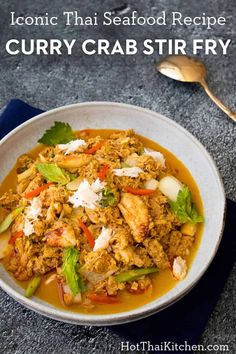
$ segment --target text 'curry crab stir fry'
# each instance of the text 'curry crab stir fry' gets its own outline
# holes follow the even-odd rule
[[[183,280],[188,271],[186,259],[193,245],[198,223],[203,223],[203,217],[199,215],[192,201],[189,188],[172,175],[162,153],[146,148],[139,137],[131,130],[114,132],[106,139],[100,135],[90,136],[89,130],[74,133],[67,123],[55,122],[54,126],[48,130],[39,141],[43,146],[34,157],[27,155],[20,156],[17,162],[17,183],[15,189],[8,190],[0,197],[1,213],[0,233],[7,237],[2,237],[0,256],[5,259],[6,268],[20,281],[29,281],[25,296],[30,297],[35,293],[38,287],[56,280],[58,285],[58,294],[64,305],[78,304],[92,308],[100,303],[107,304],[115,304],[121,301],[120,294],[124,291],[135,295],[143,293],[152,287],[153,274],[169,269],[176,280]]]

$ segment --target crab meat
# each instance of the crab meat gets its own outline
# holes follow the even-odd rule
[[[95,244],[93,250],[93,251],[97,251],[101,249],[107,249],[107,248],[109,245],[110,240],[113,233],[113,230],[108,228],[103,227],[101,232],[97,239],[95,240]]]
[[[89,163],[92,158],[92,156],[84,154],[80,154],[82,155],[71,155],[65,156],[63,157],[54,162],[56,162],[58,166],[63,168],[70,169],[79,168]]]
[[[42,203],[40,198],[39,197],[35,197],[30,203],[30,206],[26,208],[26,211],[24,224],[23,229],[25,236],[29,236],[34,233],[34,229],[33,222],[39,219],[37,218],[42,215]]]
[[[179,256],[175,258],[173,264],[173,274],[176,279],[180,280],[184,279],[187,273],[187,266],[186,261],[181,257]]]
[[[34,232],[34,230],[33,221],[31,221],[27,219],[26,219],[24,223],[23,230],[23,231],[25,235],[25,236],[29,236],[33,234]]]
[[[55,273],[53,274],[51,274],[45,281],[45,285],[49,285],[51,283],[55,280],[56,280],[57,276]]]
[[[85,141],[80,139],[75,139],[77,140],[73,140],[66,144],[58,144],[57,146],[60,150],[64,151],[64,154],[67,155],[76,151],[79,147],[84,146],[86,146],[86,142]]]
[[[36,176],[37,172],[35,165],[33,163],[33,165],[23,172],[17,175],[17,180],[19,183],[23,181],[25,179],[31,178]]]
[[[134,265],[138,267],[143,267],[144,265],[144,260],[135,252],[135,248],[131,246],[129,246],[124,249],[116,249],[115,254],[115,258],[118,262],[122,262],[125,265]]]
[[[123,176],[134,178],[138,177],[140,173],[144,172],[141,168],[137,167],[124,167],[126,168],[117,169],[113,169],[113,172],[115,175],[116,176],[122,177]]]
[[[76,192],[70,197],[69,198],[69,202],[72,203],[74,208],[78,208],[80,206],[86,207],[90,209],[95,209],[98,202],[100,201],[101,197],[101,193],[104,188],[106,184],[105,182],[101,182],[98,178],[90,185],[88,181],[85,179],[81,182]]]
[[[42,215],[42,202],[40,198],[39,197],[35,197],[31,202],[30,206],[27,209],[27,218],[32,219],[30,220],[35,220],[40,216]]]
[[[133,167],[137,166],[137,165],[139,161],[140,157],[137,153],[133,153],[127,157],[125,161],[125,165],[126,163],[129,167]]]
[[[59,294],[59,297],[63,305],[70,306],[77,303],[77,304],[82,302],[82,297],[81,293],[76,294],[75,297],[67,284],[62,284],[62,282],[63,281],[59,280],[57,282]]]
[[[67,285],[63,285],[64,299],[65,304],[68,306],[72,305],[73,304],[78,304],[82,302],[82,298],[81,293],[76,294],[78,295],[73,295],[73,294],[70,289],[68,285],[66,284]]]
[[[149,156],[150,156],[154,159],[159,162],[162,167],[165,167],[165,159],[162,153],[160,153],[160,152],[145,148],[144,151],[144,155]]]
[[[151,180],[147,180],[144,185],[145,189],[147,189],[156,190],[158,187],[158,181],[155,179],[149,179]]]
[[[75,246],[77,242],[73,228],[70,225],[64,224],[62,226],[50,231],[45,235],[47,244],[54,247],[60,247],[67,248],[65,247]]]
[[[147,207],[143,201],[140,196],[135,195],[128,193],[123,193],[121,200],[118,206],[125,220],[129,226],[132,232],[135,242],[142,242],[147,234],[148,230],[149,216]]]

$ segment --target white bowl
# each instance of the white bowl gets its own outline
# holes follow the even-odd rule
[[[91,102],[72,105],[58,108],[42,114],[26,122],[8,134],[0,143],[1,152],[0,157],[0,180],[2,180],[12,167],[19,155],[28,151],[34,147],[39,137],[56,121],[66,121],[76,130],[91,128],[107,128],[124,129],[133,128],[136,132],[157,142],[169,150],[181,160],[189,170],[194,178],[199,188],[204,207],[205,223],[201,243],[191,267],[186,278],[165,294],[157,299],[143,306],[129,311],[107,315],[81,314],[57,308],[35,297],[28,299],[24,297],[24,292],[1,266],[0,271],[0,286],[11,296],[26,307],[51,318],[66,322],[87,325],[110,325],[130,322],[153,314],[169,306],[184,296],[197,282],[202,276],[211,262],[218,248],[223,230],[224,222],[225,200],[224,190],[220,176],[213,160],[203,146],[188,132],[170,119],[149,110],[130,105],[110,102]]]

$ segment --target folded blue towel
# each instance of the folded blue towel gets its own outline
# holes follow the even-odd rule
[[[197,344],[211,313],[214,308],[236,259],[236,239],[235,235],[236,223],[236,203],[227,199],[227,211],[225,228],[222,240],[217,254],[209,268],[197,285],[181,300],[167,309],[157,314],[136,322],[123,325],[120,325],[110,328],[124,338],[123,340],[132,343],[149,342],[153,345],[159,345],[166,341],[173,343],[184,344],[186,341],[189,345]],[[0,134],[1,138],[10,131],[17,126],[28,119],[44,111],[33,107],[21,101],[15,99],[10,101],[0,116]],[[183,351],[172,351],[172,353],[177,353]],[[160,351],[155,350],[156,354]]]

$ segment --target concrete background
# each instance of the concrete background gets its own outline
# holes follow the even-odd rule
[[[133,57],[111,56],[97,56],[87,57],[78,50],[71,56],[9,56],[4,49],[6,41],[11,38],[51,38],[68,39],[77,38],[80,44],[86,38],[106,38],[112,41],[116,39],[135,38],[139,43],[146,38],[184,38],[190,46],[193,38],[235,39],[235,28],[236,2],[232,0],[186,1],[169,0],[151,1],[130,1],[128,5],[132,11],[137,10],[140,15],[151,14],[151,8],[156,6],[158,14],[162,11],[181,11],[186,16],[201,16],[203,12],[210,16],[226,16],[227,26],[216,26],[210,31],[203,26],[195,27],[180,26],[174,29],[169,26],[163,27],[148,26],[120,27],[65,27],[61,22],[58,26],[41,28],[34,26],[13,27],[9,25],[10,11],[15,11],[17,15],[44,15],[46,11],[51,15],[60,15],[63,11],[78,10],[81,15],[88,16],[97,11],[101,13],[124,5],[122,0],[99,0],[83,1],[67,0],[49,1],[41,0],[37,2],[13,0],[9,2],[0,0],[0,37],[1,57],[0,75],[1,79],[0,96],[1,108],[13,97],[22,99],[29,103],[45,110],[64,105],[77,102],[100,100],[115,101],[129,103],[152,109],[170,117],[188,130],[200,140],[214,158],[223,178],[227,196],[236,201],[236,126],[214,105],[197,85],[181,84],[156,74],[154,68],[154,62],[159,59],[158,54],[146,56],[140,53]],[[4,292],[0,290],[0,331],[1,353],[118,353],[121,339],[113,330],[103,328],[78,327],[49,320],[26,309],[7,296]],[[214,343],[219,344],[226,343],[230,345],[232,353],[236,351],[235,320],[235,298],[236,290],[235,283],[236,269],[234,267],[201,339],[202,344]],[[231,45],[227,56],[217,55],[201,56],[209,69],[208,80],[212,88],[232,109],[236,110],[235,96],[236,86],[235,74],[236,70],[236,47],[234,41]]]

